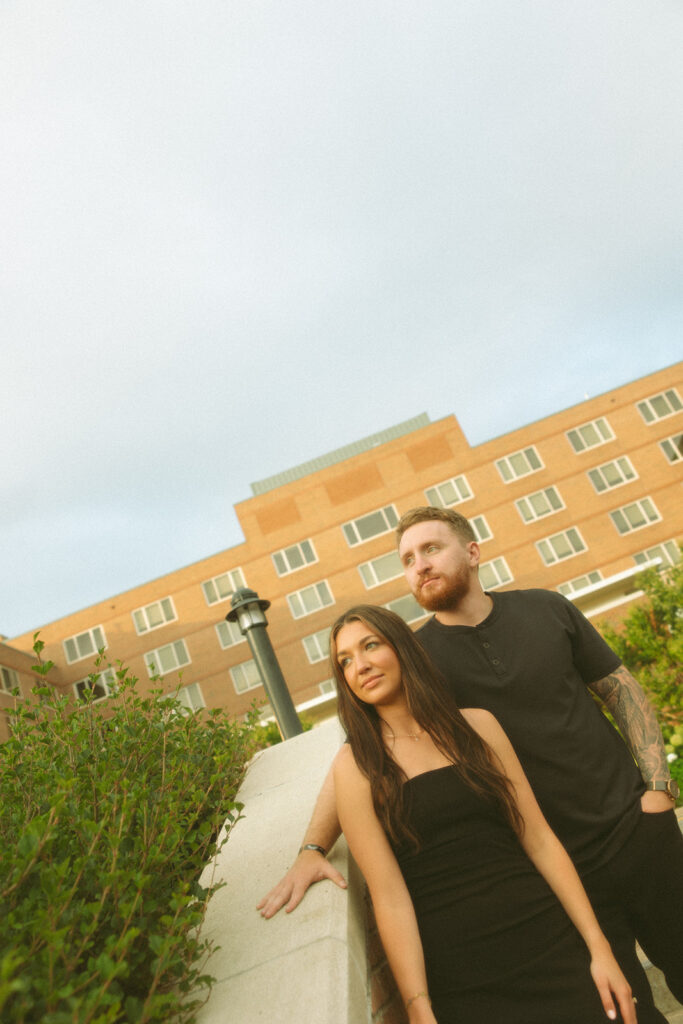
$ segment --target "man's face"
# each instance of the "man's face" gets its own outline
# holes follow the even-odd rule
[[[451,611],[469,591],[476,573],[479,555],[478,545],[474,542],[463,543],[445,522],[438,520],[429,520],[412,525],[404,532],[399,545],[399,553],[407,580],[413,594],[422,607],[429,611]]]

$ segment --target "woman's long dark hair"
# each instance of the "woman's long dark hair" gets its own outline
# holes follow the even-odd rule
[[[336,639],[342,627],[350,622],[361,621],[395,650],[401,667],[402,683],[408,708],[415,720],[473,790],[495,803],[516,833],[521,836],[523,826],[511,784],[492,750],[464,718],[447,686],[408,626],[398,615],[384,608],[370,605],[357,605],[344,612],[332,626],[330,637],[330,655],[338,693],[338,714],[359,769],[369,779],[375,810],[382,825],[395,845],[408,843],[418,847],[417,837],[406,823],[403,784],[407,778],[387,748],[381,731],[381,719],[375,707],[359,700],[349,688],[336,655]]]

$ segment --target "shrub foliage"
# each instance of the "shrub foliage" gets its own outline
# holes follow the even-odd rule
[[[220,711],[187,714],[176,699],[159,699],[161,691],[139,697],[135,679],[119,664],[116,693],[106,700],[77,707],[48,684],[35,687],[33,701],[19,703],[11,718],[11,739],[0,746],[0,1019],[9,1024],[113,1024],[117,1022],[191,1022],[212,980],[201,972],[210,944],[202,938],[200,928],[210,891],[198,885],[200,873],[216,849],[221,826],[238,820],[240,806],[233,801],[246,764],[255,747],[253,722],[237,723]],[[45,676],[51,666],[48,662],[35,668]]]
[[[603,624],[600,628],[607,641],[645,689],[657,709],[665,738],[683,724],[683,560],[663,572],[652,569],[645,571],[636,578],[636,584],[646,593],[646,600],[632,606],[618,629]]]

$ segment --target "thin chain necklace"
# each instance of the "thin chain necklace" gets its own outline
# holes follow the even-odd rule
[[[421,738],[425,731],[424,729],[420,729],[417,733],[399,734],[394,734],[392,731],[391,735],[386,737],[388,739],[394,740],[401,738],[408,738],[417,741]]]

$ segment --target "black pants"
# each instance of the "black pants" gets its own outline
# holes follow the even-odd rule
[[[675,813],[671,811],[657,813],[643,813],[635,829],[619,852],[607,864],[582,878],[596,913],[615,954],[637,997],[638,1024],[665,1024],[666,1019],[654,1006],[648,983],[634,950],[634,937],[639,942],[649,960],[662,971],[672,994],[683,1004],[683,837]]]

